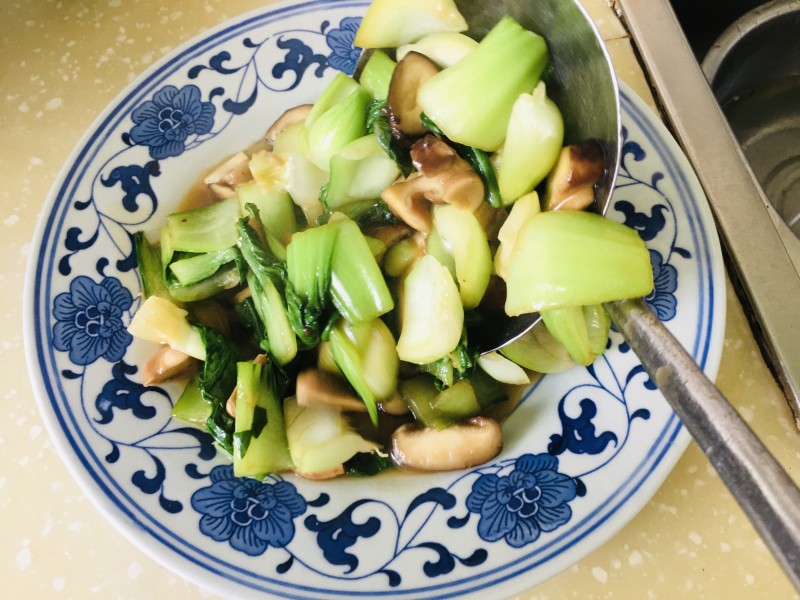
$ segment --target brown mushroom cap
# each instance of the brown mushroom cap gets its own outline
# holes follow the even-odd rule
[[[446,142],[433,135],[427,135],[414,143],[411,149],[411,157],[417,171],[404,180],[397,181],[383,191],[381,197],[396,216],[413,228],[425,234],[430,232],[432,225],[429,203],[450,204],[475,212],[484,202],[484,185],[480,178],[465,160],[460,157]]]
[[[482,464],[495,457],[502,450],[502,431],[498,422],[488,417],[478,416],[460,422],[445,429],[423,428],[413,424],[405,424],[397,428],[392,436],[392,456],[396,463],[407,468],[425,471],[443,471],[465,469]]]
[[[366,406],[363,401],[356,396],[345,382],[334,375],[317,369],[310,369],[300,373],[296,380],[296,396],[298,405],[303,407],[318,405],[322,405],[339,409],[343,411],[366,412]]]
[[[171,379],[188,374],[197,365],[198,361],[185,353],[174,349],[164,344],[156,350],[148,359],[142,367],[142,378],[144,385],[152,385],[162,383]]]
[[[594,201],[594,187],[602,177],[604,172],[604,157],[602,149],[598,143],[592,140],[564,147],[561,151],[555,167],[551,172],[548,178],[543,204],[545,210],[583,210],[591,206]]]
[[[392,75],[387,97],[391,123],[396,137],[401,138],[405,136],[417,137],[424,134],[426,130],[421,121],[422,110],[417,101],[417,92],[422,85],[439,72],[439,67],[425,55],[413,51],[407,53],[398,63]]]
[[[270,146],[274,145],[277,136],[288,127],[306,119],[313,106],[312,104],[303,104],[288,109],[270,126],[265,135],[265,139]]]

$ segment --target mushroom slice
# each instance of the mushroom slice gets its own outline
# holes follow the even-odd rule
[[[340,464],[334,467],[324,471],[313,472],[309,473],[300,471],[295,468],[294,472],[296,475],[307,480],[316,481],[327,480],[335,478],[344,474],[344,466]]]
[[[413,469],[424,471],[446,471],[470,468],[484,463],[495,457],[502,450],[502,431],[498,422],[488,417],[478,416],[458,423],[445,429],[422,428],[414,424],[405,424],[396,429],[392,436],[392,456],[399,465]]]
[[[238,388],[235,386],[227,400],[225,405],[226,413],[231,417],[235,419],[236,413],[236,402],[237,398]]]
[[[225,200],[232,197],[236,195],[236,191],[230,187],[226,185],[218,183],[209,184],[209,188],[216,198],[221,200]]]
[[[438,66],[425,55],[413,51],[407,53],[405,57],[398,62],[391,79],[387,99],[392,126],[397,137],[409,136],[414,137],[422,135],[427,131],[421,121],[422,110],[417,101],[417,92],[422,85],[439,72]]]
[[[381,193],[381,198],[398,218],[414,229],[425,234],[430,232],[432,225],[432,217],[430,211],[430,202],[425,198],[431,187],[431,183],[428,179],[417,173],[411,175],[404,180],[398,181],[387,188]]]
[[[143,383],[147,386],[162,383],[176,377],[187,374],[197,363],[196,359],[183,352],[174,349],[167,345],[163,345],[147,360],[142,369],[142,377]]]
[[[411,158],[418,171],[404,180],[397,181],[383,191],[381,197],[395,215],[417,231],[427,235],[431,231],[432,221],[430,210],[430,203],[441,204],[450,204],[474,212],[478,211],[484,202],[484,184],[476,172],[452,148],[439,138],[429,135],[413,143],[411,150]]]
[[[414,232],[411,228],[406,225],[400,224],[395,225],[385,225],[377,227],[369,231],[369,236],[380,241],[388,248],[403,239],[412,235]]]
[[[426,196],[431,202],[451,204],[475,212],[484,202],[484,184],[478,175],[465,160],[458,155],[454,149],[441,139],[432,135],[428,135],[413,144],[411,151],[412,162],[416,168],[431,184]]]
[[[204,179],[204,183],[209,184],[220,184],[232,188],[234,188],[241,183],[248,181],[252,178],[249,167],[249,156],[243,152],[238,152],[212,170]]]
[[[380,402],[379,405],[381,411],[387,414],[395,416],[403,416],[409,414],[410,408],[398,391],[396,391],[393,395],[387,399]]]
[[[274,145],[277,136],[288,127],[306,119],[313,106],[312,104],[303,104],[288,109],[270,126],[265,135],[265,139],[271,146]]]
[[[594,201],[594,187],[604,174],[604,159],[603,150],[596,141],[587,141],[579,144],[567,146],[562,149],[556,164],[548,179],[543,204],[545,210],[582,210],[591,206]]]
[[[298,374],[296,382],[296,395],[298,405],[304,407],[320,405],[337,408],[343,411],[358,412],[366,412],[366,406],[362,400],[357,397],[345,383],[334,375],[315,369],[311,369]]]

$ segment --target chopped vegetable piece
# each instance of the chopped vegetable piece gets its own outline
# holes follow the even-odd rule
[[[178,260],[172,262],[169,266],[170,271],[174,274],[181,286],[187,286],[199,282],[212,276],[220,267],[233,261],[237,258],[238,252],[234,247],[219,251],[197,254]]]
[[[319,118],[333,107],[354,93],[359,89],[359,84],[352,78],[342,72],[337,72],[314,103],[309,113],[304,121],[306,127],[310,127],[314,125]]]
[[[513,248],[520,230],[530,217],[541,212],[539,198],[535,191],[521,197],[514,203],[508,216],[498,232],[498,239],[500,243],[494,257],[494,270],[497,275],[505,280],[508,274],[509,263],[513,254]]]
[[[428,34],[440,32],[457,32],[466,31],[468,26],[453,0],[373,0],[368,8],[356,35],[354,45],[361,48],[393,48],[416,41]]]
[[[206,354],[200,374],[200,387],[203,397],[210,402],[224,406],[236,386],[236,364],[240,359],[239,349],[229,339],[219,332],[213,329],[205,327],[199,327]]]
[[[600,356],[605,352],[608,341],[610,326],[610,318],[602,305],[591,305],[582,307],[587,326],[589,337],[590,346],[595,355]]]
[[[465,309],[477,307],[486,291],[492,271],[492,258],[485,232],[472,212],[452,205],[443,205],[434,207],[433,216],[434,227],[450,250],[453,257],[461,301]]]
[[[527,374],[520,366],[496,352],[491,352],[478,357],[477,362],[479,367],[494,379],[500,382],[515,385],[526,385],[530,383],[530,379]]]
[[[334,408],[320,406],[300,407],[295,396],[284,399],[284,415],[287,437],[292,460],[297,470],[304,474],[323,472],[341,465],[359,453],[379,452],[379,445],[365,439],[353,430],[342,413]]]
[[[383,260],[383,269],[387,276],[392,277],[402,277],[408,270],[424,253],[416,239],[410,237],[399,241],[388,249]]]
[[[374,100],[385,100],[388,94],[391,78],[397,63],[381,50],[374,50],[369,57],[359,77],[359,83],[366,91],[370,93]]]
[[[546,95],[544,82],[540,82],[531,94],[521,94],[513,105],[504,144],[501,149],[502,155],[498,172],[498,181],[500,193],[504,204],[511,204],[521,196],[533,190],[548,174],[556,163],[563,143],[564,127],[562,116],[556,105]]]
[[[340,229],[333,251],[330,265],[331,279],[330,286],[332,302],[338,311],[348,322],[355,323],[369,321],[392,310],[394,302],[378,265],[363,234],[354,222],[348,219],[334,224]]]
[[[312,115],[306,120],[305,127],[307,146],[307,156],[315,165],[324,171],[329,171],[331,157],[344,148],[351,142],[367,134],[366,123],[367,108],[371,100],[370,95],[359,86],[355,91],[332,106],[312,122],[308,123]]]
[[[155,295],[165,298],[169,298],[169,293],[164,283],[160,249],[156,245],[150,244],[143,231],[139,231],[134,234],[134,240],[138,270],[142,283],[143,292],[145,298]]]
[[[173,407],[171,415],[176,418],[196,425],[202,427],[210,415],[212,407],[211,403],[204,399],[200,390],[199,379],[199,374],[195,374],[189,381]]]
[[[519,232],[509,264],[507,283],[506,313],[512,316],[548,309],[579,305],[600,304],[608,301],[644,296],[653,290],[653,276],[648,249],[635,230],[596,214],[576,211],[550,211],[531,216]]]
[[[134,315],[128,327],[128,332],[134,337],[158,343],[167,344],[174,349],[181,351],[200,360],[205,360],[206,352],[202,337],[201,332],[187,321],[188,312],[166,299],[156,296],[151,296],[144,301]]]
[[[377,403],[390,397],[394,392],[397,386],[399,363],[395,340],[388,328],[379,318],[353,325],[342,319],[331,329],[329,342],[332,355],[336,364],[366,405],[373,423],[377,424]]]
[[[292,234],[297,231],[298,226],[293,204],[290,194],[284,189],[279,187],[265,188],[256,182],[249,182],[238,186],[237,192],[242,214],[246,214],[245,207],[250,203],[258,209],[259,222],[265,234],[270,249],[279,259],[282,252],[285,257],[285,246]]]
[[[429,363],[445,356],[455,349],[461,338],[464,320],[464,311],[456,285],[448,270],[430,255],[426,255],[417,262],[406,277],[403,291],[401,309],[402,326],[396,349],[401,360],[417,364]]]
[[[323,208],[319,199],[321,189],[325,184],[328,177],[327,172],[319,168],[306,156],[305,127],[304,122],[300,122],[288,127],[278,135],[273,150],[274,154],[282,156],[286,161],[286,180],[285,189],[290,194],[292,199],[301,209],[306,220],[309,225],[316,225],[323,212]]]
[[[343,210],[355,203],[365,203],[368,208],[380,197],[382,191],[398,177],[400,171],[395,162],[383,150],[375,135],[367,135],[352,142],[330,159],[330,176],[324,196],[325,209],[329,211]]]
[[[428,35],[414,43],[401,46],[397,50],[397,59],[401,60],[411,51],[425,55],[441,68],[447,68],[457,63],[473,51],[478,46],[478,42],[462,33],[452,32],[443,32]]]
[[[553,336],[564,345],[573,361],[580,365],[589,366],[594,360],[595,356],[590,343],[588,330],[582,307],[578,306],[568,306],[561,308],[542,310],[541,314],[544,324]]]
[[[331,260],[339,229],[334,223],[312,228],[296,233],[287,247],[287,307],[292,327],[305,347],[313,347],[319,340],[320,335],[329,315],[331,274]]]
[[[468,380],[461,380],[444,390],[439,390],[435,384],[435,380],[429,375],[423,374],[400,382],[399,390],[402,397],[411,410],[415,418],[426,426],[441,429],[448,427],[460,420],[477,414],[482,409],[478,402],[471,384]]]
[[[524,29],[511,17],[505,16],[483,39],[475,50],[455,65],[442,71],[430,80],[419,90],[418,101],[425,114],[434,121],[452,141],[491,152],[498,149],[504,141],[507,126],[513,105],[521,93],[530,92],[534,87],[547,63],[547,45],[542,37]]]
[[[207,299],[221,293],[235,288],[242,283],[242,279],[240,267],[236,264],[229,263],[216,271],[213,275],[203,280],[187,286],[174,285],[170,285],[168,289],[171,299],[176,302],[181,303],[185,303],[194,302]]]
[[[201,253],[218,251],[227,249],[236,245],[236,222],[240,215],[238,202],[235,197],[183,212],[171,214],[166,218],[172,252],[177,251]],[[169,262],[164,263],[165,268]]]
[[[553,337],[541,321],[519,339],[502,348],[499,352],[517,364],[523,367],[539,373],[556,373],[565,371],[575,366],[564,346]]]
[[[292,468],[293,464],[290,456],[280,397],[282,391],[272,371],[273,367],[269,362],[239,362],[237,367],[235,432],[233,438],[233,453],[234,475],[238,477],[246,476],[260,478],[269,473],[278,473]]]

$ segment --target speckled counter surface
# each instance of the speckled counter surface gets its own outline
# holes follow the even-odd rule
[[[15,2],[0,2],[0,170],[6,182],[0,189],[0,237],[3,259],[0,269],[0,371],[2,407],[0,435],[0,596],[19,598],[192,598],[212,596],[159,565],[119,535],[78,489],[44,431],[27,377],[22,338],[22,293],[26,263],[37,218],[54,178],[85,129],[125,85],[176,45],[229,18],[265,4],[254,0],[209,0],[203,3],[186,0],[31,0]],[[575,566],[524,594],[520,598],[793,598],[796,593],[695,444],[691,445],[656,496],[621,532]],[[800,439],[787,406],[761,358],[738,302],[729,289],[727,331],[718,385],[794,477],[800,479]],[[603,0],[584,0],[610,47],[619,75],[645,97],[649,94],[624,30]]]

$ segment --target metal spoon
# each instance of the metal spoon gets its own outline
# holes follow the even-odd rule
[[[638,299],[607,303],[605,308],[660,390],[695,439],[793,582],[800,590],[800,490],[726,399],[703,373],[691,357],[642,300]],[[547,75],[548,92],[554,95],[564,116],[570,141],[594,138],[602,141],[606,154],[606,176],[598,187],[595,201],[598,212],[607,213],[618,164],[620,135],[618,93],[614,72],[601,40],[576,0],[554,0],[531,2],[509,0],[486,3],[463,0],[457,4],[471,26],[470,32],[480,36],[505,13],[517,18],[522,25],[545,34],[551,51],[552,68]],[[484,328],[497,333],[487,335],[481,342],[486,350],[503,346],[525,333],[538,321],[538,314],[511,320],[503,327]]]
[[[468,35],[480,40],[503,15],[510,15],[524,27],[543,35],[547,40],[549,52],[549,65],[542,77],[549,95],[559,107],[565,124],[565,145],[592,139],[600,143],[604,157],[604,175],[595,188],[595,211],[601,214],[607,213],[619,166],[621,138],[621,124],[619,94],[616,77],[604,44],[594,25],[577,0],[551,0],[531,2],[510,0],[487,2],[456,0],[457,5],[470,27]],[[525,334],[541,320],[537,312],[510,318],[500,313],[491,315],[491,326],[478,325],[469,329],[469,342],[483,353],[491,352],[509,344]]]
[[[800,490],[721,393],[702,372],[691,357],[640,299],[612,302],[605,305],[612,320],[624,336],[657,386],[695,439],[795,585],[800,590]],[[567,143],[593,138],[602,142],[606,155],[606,173],[596,192],[596,210],[604,215],[607,210],[618,166],[620,135],[619,97],[614,72],[602,40],[577,0],[496,0],[492,2],[457,0],[458,7],[470,25],[469,34],[479,39],[504,15],[511,15],[524,26],[546,36],[551,54],[551,66],[545,76],[548,92],[558,104],[565,119]],[[491,328],[484,328],[483,350],[489,350],[506,345],[529,330],[538,320],[537,314],[511,319],[501,327],[495,322]]]

